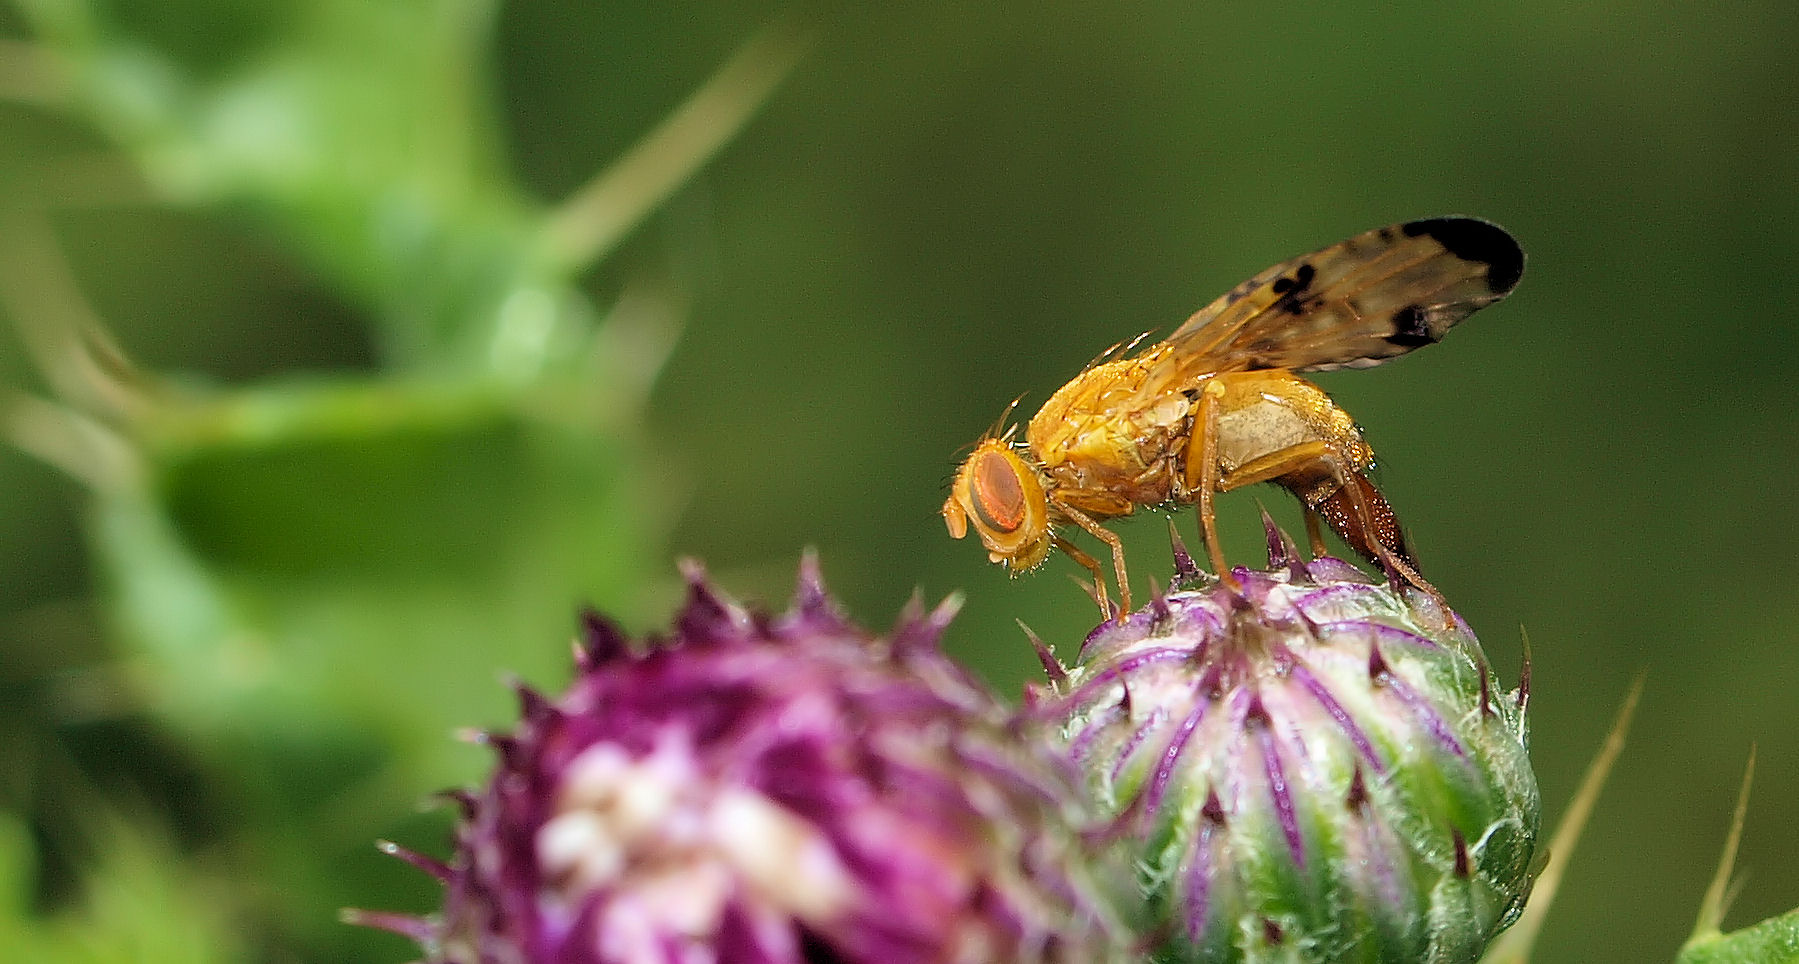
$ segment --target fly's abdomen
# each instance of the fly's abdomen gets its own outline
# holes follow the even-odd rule
[[[1320,388],[1288,372],[1257,372],[1230,376],[1218,419],[1217,448],[1220,476],[1226,476],[1242,467],[1298,447],[1322,443],[1327,455],[1340,461],[1347,470],[1360,471],[1369,465],[1373,457],[1352,420]]]

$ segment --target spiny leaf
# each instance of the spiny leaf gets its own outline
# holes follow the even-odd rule
[[[1562,876],[1611,769],[1623,747],[1644,683],[1640,675],[1629,690],[1600,751],[1589,766],[1579,788],[1550,841],[1547,860],[1535,883],[1530,901],[1516,923],[1495,942],[1481,960],[1481,964],[1527,964],[1536,939],[1552,905]]]
[[[1715,935],[1689,942],[1676,958],[1676,964],[1791,964],[1799,961],[1799,909],[1792,911],[1728,935]]]
[[[1728,935],[1721,933],[1720,926],[1734,889],[1731,884],[1732,871],[1746,816],[1748,799],[1755,766],[1755,752],[1752,747],[1741,785],[1730,828],[1717,870],[1703,900],[1693,934],[1677,956],[1677,964],[1776,964],[1799,961],[1799,910],[1789,912]]]

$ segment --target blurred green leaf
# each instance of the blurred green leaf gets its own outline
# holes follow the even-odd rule
[[[483,387],[323,382],[273,386],[167,407],[145,431],[152,498],[133,490],[101,498],[94,515],[96,543],[126,636],[151,657],[146,684],[154,706],[199,734],[219,733],[240,752],[255,752],[258,744],[298,745],[309,731],[325,746],[385,748],[428,786],[465,777],[464,767],[446,764],[446,735],[458,726],[504,717],[503,671],[545,681],[563,675],[575,608],[584,601],[628,611],[642,577],[633,572],[658,527],[652,499],[632,476],[635,444],[568,416],[534,416],[527,399]]]
[[[49,103],[91,123],[132,159],[159,200],[244,217],[302,256],[336,295],[362,308],[380,349],[379,370],[350,377],[297,375],[224,390],[142,373],[117,349],[35,197],[5,225],[6,306],[54,400],[9,394],[0,413],[11,440],[89,484],[92,557],[127,657],[106,674],[184,736],[231,812],[220,816],[219,859],[249,875],[279,874],[280,884],[236,891],[238,910],[274,940],[334,955],[363,942],[336,925],[333,905],[352,901],[357,876],[333,867],[429,789],[468,780],[479,754],[446,738],[454,729],[511,719],[502,674],[551,684],[564,675],[576,607],[591,603],[629,618],[642,612],[646,562],[667,528],[677,489],[649,472],[637,417],[681,311],[660,285],[636,283],[605,317],[575,284],[594,258],[607,253],[743,125],[794,61],[789,41],[754,46],[622,176],[559,217],[526,197],[505,166],[488,71],[496,5],[485,0],[326,0],[221,12],[205,0],[159,5],[20,2],[37,46],[8,45],[66,84],[8,87],[62,91]],[[576,255],[543,238],[592,223],[597,209],[608,233]]]
[[[1521,3],[1478,7],[1141,3],[1128,18],[1095,6],[1023,4],[814,5],[827,24],[815,54],[754,126],[582,282],[527,271],[513,240],[657,127],[782,5],[526,2],[461,5],[405,0],[12,0],[0,14],[0,209],[49,206],[80,285],[135,356],[235,385],[288,366],[424,380],[473,373],[518,387],[586,354],[608,292],[641,272],[674,279],[693,302],[690,329],[648,409],[595,432],[657,506],[692,495],[679,529],[635,549],[634,575],[665,573],[669,554],[696,554],[740,592],[784,599],[798,547],[815,543],[851,609],[876,623],[914,590],[969,593],[949,645],[1007,690],[1038,673],[1013,620],[1071,639],[1094,620],[1063,559],[1011,580],[934,516],[956,453],[1021,392],[1028,410],[1112,342],[1160,329],[1266,265],[1379,223],[1452,212],[1488,216],[1518,234],[1531,259],[1518,295],[1412,359],[1319,380],[1363,424],[1428,575],[1490,643],[1522,620],[1539,639],[1533,754],[1549,800],[1571,797],[1614,693],[1641,670],[1658,680],[1637,726],[1650,755],[1625,755],[1608,793],[1625,802],[1591,827],[1533,957],[1538,963],[1666,960],[1686,935],[1691,871],[1714,856],[1703,825],[1737,762],[1717,749],[1763,739],[1763,802],[1753,817],[1776,829],[1799,823],[1799,758],[1773,738],[1796,730],[1799,505],[1781,483],[1799,461],[1798,330],[1779,307],[1798,262],[1797,5],[1766,0],[1719,5]],[[355,954],[329,917],[338,905],[430,907],[364,845],[432,785],[382,764],[399,712],[330,720],[273,692],[254,744],[196,721],[229,719],[219,697],[155,717],[139,712],[163,675],[87,623],[43,615],[91,608],[85,587],[137,559],[129,613],[166,609],[211,641],[257,619],[270,588],[245,572],[316,564],[242,531],[253,505],[175,514],[155,501],[89,504],[77,487],[12,451],[0,453],[0,650],[15,725],[6,783],[73,779],[16,766],[72,713],[131,713],[133,726],[88,734],[93,785],[41,786],[34,813],[116,793],[126,758],[151,767],[125,730],[178,721],[185,739],[163,755],[202,771],[204,828],[266,915],[242,925],[268,958],[405,960],[403,941]],[[444,647],[408,674],[479,702],[432,716],[477,725],[507,718],[489,667],[514,656],[488,641]],[[1737,902],[1745,921],[1778,915],[1799,891],[1799,835],[1758,834],[1754,877]],[[233,460],[280,461],[223,449],[155,464],[195,492],[232,490]],[[1120,522],[1137,578],[1169,572],[1162,518]],[[350,678],[387,660],[355,653],[321,696],[332,710],[371,706],[385,685]],[[1220,500],[1224,544],[1234,562],[1256,558],[1255,493]],[[310,639],[261,651],[296,660],[296,687],[331,675]],[[480,752],[439,740],[422,767],[479,767]],[[29,392],[38,375],[0,338],[0,378]],[[256,669],[195,652],[182,664],[203,679]],[[530,393],[514,424],[579,406]],[[621,585],[644,626],[666,598]],[[74,680],[104,680],[105,698],[70,705]],[[607,390],[635,365],[564,381]],[[473,116],[467,147],[426,150]],[[1290,526],[1298,515],[1273,492],[1260,497]],[[568,630],[562,623],[540,645],[547,666]],[[1517,651],[1491,647],[1502,675],[1516,671]],[[99,545],[101,526],[149,547]],[[611,556],[598,535],[558,542]],[[675,464],[647,463],[632,437]],[[305,799],[309,771],[330,800]]]
[[[0,816],[0,881],[13,882],[0,904],[0,941],[8,960],[46,964],[214,964],[249,960],[221,912],[221,882],[198,876],[154,835],[121,822],[95,834],[100,861],[85,878],[85,890],[79,905],[43,917],[30,911],[27,890],[34,853],[23,826]]]

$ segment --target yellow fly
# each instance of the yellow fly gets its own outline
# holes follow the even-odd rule
[[[1014,427],[984,437],[961,466],[941,512],[952,537],[964,538],[971,525],[993,560],[1017,571],[1039,565],[1053,545],[1092,573],[1101,609],[1112,615],[1101,564],[1058,533],[1070,523],[1108,544],[1125,613],[1132,609],[1121,541],[1098,521],[1128,515],[1138,506],[1197,505],[1210,561],[1223,578],[1229,578],[1216,533],[1213,495],[1262,481],[1279,484],[1300,499],[1316,550],[1320,550],[1320,517],[1362,556],[1434,594],[1420,575],[1389,503],[1366,477],[1374,457],[1353,420],[1320,389],[1294,372],[1370,366],[1440,340],[1451,326],[1510,293],[1521,278],[1525,255],[1507,231],[1482,219],[1445,217],[1385,226],[1269,268],[1196,313],[1166,340],[1120,358],[1109,352],[1056,392],[1029,422],[1021,442]]]

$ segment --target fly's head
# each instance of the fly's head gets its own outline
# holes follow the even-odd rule
[[[989,553],[990,559],[1018,572],[1042,563],[1052,545],[1045,483],[1039,470],[1013,447],[1008,436],[983,439],[958,469],[950,496],[941,511],[951,536],[958,539],[965,537],[971,526]]]

